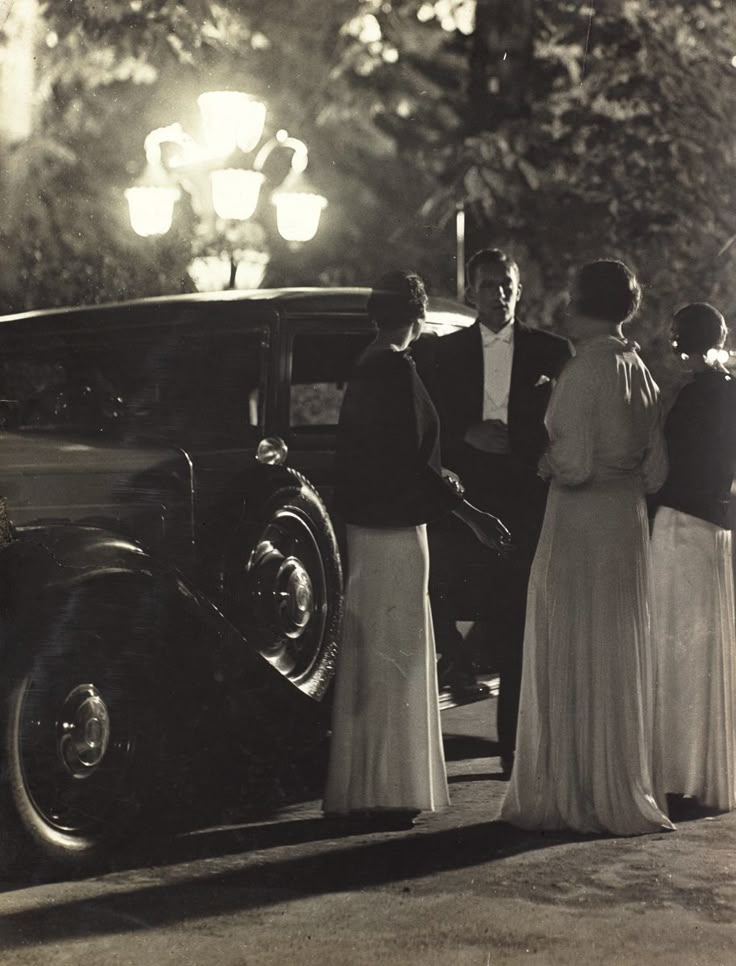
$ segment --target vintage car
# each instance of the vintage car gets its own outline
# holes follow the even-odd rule
[[[337,413],[352,364],[372,336],[365,311],[368,289],[294,289],[148,299],[116,304],[34,312],[0,318],[0,492],[13,525],[13,538],[0,548],[0,686],[2,690],[0,785],[0,862],[21,850],[67,868],[92,864],[116,840],[127,837],[151,803],[172,793],[184,771],[216,784],[213,761],[236,767],[233,748],[251,741],[289,756],[313,722],[324,721],[324,704],[340,639],[342,584],[340,522],[330,511]],[[470,309],[441,299],[430,304],[427,327],[440,335],[472,321]]]

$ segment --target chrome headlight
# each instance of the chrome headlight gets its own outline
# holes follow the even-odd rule
[[[266,437],[260,441],[257,447],[255,456],[258,462],[267,465],[285,465],[288,454],[288,448],[284,441],[279,437]]]

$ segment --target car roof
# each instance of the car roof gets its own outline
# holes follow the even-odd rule
[[[287,316],[299,317],[332,314],[364,314],[370,287],[291,287],[250,290],[231,290],[213,293],[197,293],[151,297],[109,303],[34,310],[0,317],[0,325],[21,322],[31,323],[35,320],[62,324],[64,318],[74,317],[78,321],[85,317],[134,312],[136,308],[160,308],[194,307],[202,303],[210,305],[221,303],[248,303],[276,307]],[[455,327],[471,324],[476,315],[471,308],[449,298],[430,297],[426,318],[430,323]]]

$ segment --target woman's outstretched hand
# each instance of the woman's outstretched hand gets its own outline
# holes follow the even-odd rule
[[[514,550],[510,532],[500,519],[489,513],[481,510],[465,501],[458,509],[456,513],[469,527],[481,543],[504,558],[508,556]]]

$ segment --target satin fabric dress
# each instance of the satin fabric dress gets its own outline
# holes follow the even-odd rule
[[[736,461],[736,382],[726,373],[706,369],[681,390],[669,414],[664,431],[670,455],[670,473],[659,496],[652,534],[653,630],[657,656],[658,769],[666,792],[696,798],[700,804],[723,811],[736,808],[736,621],[730,511],[731,489]]]
[[[336,673],[329,766],[323,808],[330,816],[384,809],[435,810],[449,803],[440,721],[434,632],[428,594],[429,560],[426,522],[451,511],[463,499],[443,478],[439,458],[439,424],[437,413],[411,359],[404,353],[385,351],[366,354],[353,374],[342,406],[338,442],[336,503],[347,522],[347,576],[343,632]]]
[[[349,572],[345,598],[345,615],[333,707],[333,728],[328,775],[323,808],[328,815],[382,809],[435,810],[449,803],[439,712],[435,646],[428,594],[429,561],[426,526],[384,529],[347,525]]]
[[[603,336],[578,345],[575,357],[567,363],[552,394],[546,420],[550,443],[539,469],[552,480],[542,530],[532,569],[528,597],[516,761],[502,808],[501,819],[527,829],[571,829],[586,833],[638,834],[672,828],[653,778],[653,655],[650,637],[648,531],[645,491],[659,489],[667,471],[656,386],[632,344],[613,336]]]

